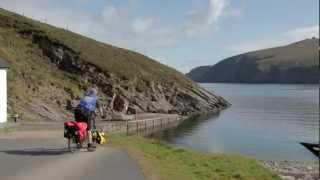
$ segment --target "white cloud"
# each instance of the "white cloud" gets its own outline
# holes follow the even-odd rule
[[[186,34],[188,37],[192,37],[206,33],[211,30],[212,30],[223,13],[228,4],[228,0],[209,0],[208,3],[207,9],[205,10],[201,8],[196,10],[194,9],[189,12],[189,20],[186,24],[184,30]]]
[[[117,7],[110,5],[112,6],[107,7],[103,10],[101,14],[102,14],[102,18],[106,21],[110,21],[115,20],[117,19],[119,15],[118,16],[118,12],[116,8]]]
[[[288,37],[290,39],[298,41],[299,40],[309,38],[313,36],[315,37],[319,37],[319,27],[318,25],[314,25],[316,26],[306,27],[299,28],[292,30],[291,30],[285,33],[284,35]]]
[[[249,41],[241,43],[235,45],[231,45],[227,47],[228,48],[226,49],[235,54],[238,54],[257,50],[274,47],[281,46],[306,39],[309,38],[315,37],[319,38],[319,28],[318,24],[313,26],[305,27],[301,27],[293,29],[278,35],[274,37],[265,38],[256,40]]]
[[[227,2],[227,6],[225,10],[224,11],[223,15],[226,16],[241,18],[243,18],[244,15],[246,11],[247,7],[247,0],[238,0],[239,5],[237,7],[233,6],[232,5],[231,7],[229,2]]]
[[[209,7],[210,7],[209,10],[208,14],[207,25],[210,25],[217,21],[218,19],[221,15],[226,6],[227,3],[226,0],[210,0]]]
[[[134,19],[132,23],[132,27],[134,32],[139,34],[144,33],[150,29],[154,25],[155,21],[155,20],[156,19],[148,17],[150,18],[140,18]]]

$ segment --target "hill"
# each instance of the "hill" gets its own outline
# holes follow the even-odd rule
[[[242,83],[318,83],[319,81],[320,73],[318,68],[319,62],[319,53],[318,49],[319,39],[314,38],[301,41],[285,46],[261,50],[242,54],[225,59],[212,66],[204,66],[192,69],[187,75],[190,79],[200,82],[219,82]]]
[[[9,77],[9,112],[21,114],[24,119],[35,120],[64,120],[71,117],[70,111],[66,110],[66,106],[76,103],[88,87],[97,86],[102,100],[107,105],[114,92],[130,102],[129,112],[133,113],[146,112],[154,112],[187,114],[212,111],[226,106],[227,102],[222,98],[207,91],[188,79],[179,72],[138,53],[99,42],[72,32],[41,23],[17,14],[0,9],[0,58],[7,60],[10,64]]]

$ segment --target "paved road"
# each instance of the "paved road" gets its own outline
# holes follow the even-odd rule
[[[68,152],[65,148],[66,146],[66,142],[61,135],[57,137],[52,133],[49,138],[44,136],[39,133],[30,137],[31,133],[24,133],[11,136],[5,136],[0,134],[0,179],[3,180],[139,180],[144,179],[144,177],[137,162],[130,157],[124,150],[107,147],[99,147],[96,152],[89,152],[83,150],[73,153]]]

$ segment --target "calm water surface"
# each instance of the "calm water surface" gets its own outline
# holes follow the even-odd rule
[[[270,84],[266,85],[238,84],[200,84],[205,88],[222,96],[232,103],[231,107],[223,111],[217,116],[195,121],[188,121],[182,124],[177,128],[165,131],[154,135],[163,139],[177,146],[186,147],[205,152],[219,152],[237,154],[243,154],[263,160],[316,160],[316,158],[298,142],[319,142],[319,85],[274,85]]]

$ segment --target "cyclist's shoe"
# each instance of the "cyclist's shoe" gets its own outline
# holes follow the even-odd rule
[[[82,144],[81,143],[77,143],[76,148],[78,149],[82,149]]]
[[[96,149],[96,145],[92,143],[88,143],[88,147],[87,150],[90,151],[95,151]]]

